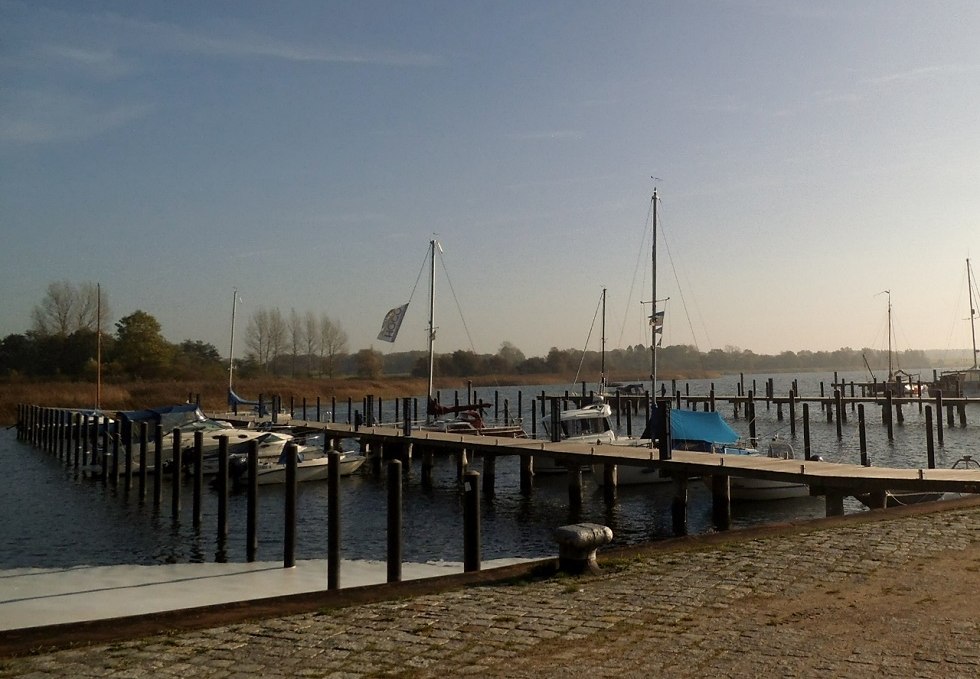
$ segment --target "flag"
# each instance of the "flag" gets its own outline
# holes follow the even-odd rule
[[[650,318],[650,324],[654,326],[654,334],[662,334],[663,332],[664,314],[666,313],[663,311],[658,311],[653,314]]]
[[[405,303],[404,305],[391,309],[386,315],[383,321],[382,328],[377,337],[380,340],[394,343],[409,303]]]

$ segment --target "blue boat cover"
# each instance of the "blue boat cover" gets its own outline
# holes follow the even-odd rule
[[[670,409],[671,436],[674,447],[710,451],[712,444],[735,444],[739,439],[739,434],[716,412],[706,412]],[[655,409],[641,438],[651,438],[651,432],[659,432],[663,429],[660,422],[660,411]]]

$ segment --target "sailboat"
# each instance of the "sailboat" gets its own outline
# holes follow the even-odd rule
[[[975,319],[979,316],[975,306],[974,291],[977,286],[976,281],[973,276],[969,258],[966,259],[968,293],[970,312],[973,366],[960,370],[946,371],[940,374],[933,386],[934,389],[940,390],[944,396],[960,398],[964,397],[975,398],[980,398],[980,366],[977,361],[980,356],[977,347],[975,325]]]
[[[526,438],[526,433],[519,421],[512,424],[491,424],[484,421],[483,412],[492,405],[482,401],[451,406],[442,405],[436,397],[434,386],[435,344],[436,331],[434,323],[435,309],[435,262],[437,251],[442,252],[441,244],[434,239],[429,242],[429,308],[428,331],[428,371],[426,421],[421,426],[423,430],[448,432],[461,434],[506,437],[511,438]],[[389,310],[383,321],[382,328],[377,337],[380,340],[394,343],[411,300],[409,302]]]
[[[881,294],[886,294],[888,299],[887,310],[888,340],[888,378],[882,382],[878,382],[865,357],[863,357],[872,379],[871,383],[867,385],[871,395],[883,395],[890,391],[895,396],[913,396],[919,393],[921,386],[918,375],[913,375],[899,368],[895,368],[893,345],[892,341],[894,330],[892,318],[892,307],[890,290],[884,290]]]

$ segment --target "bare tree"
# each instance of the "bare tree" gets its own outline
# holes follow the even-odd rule
[[[269,348],[270,362],[275,362],[283,353],[287,337],[287,324],[281,312],[277,307],[269,311]]]
[[[33,331],[40,336],[68,336],[80,330],[96,331],[101,319],[101,326],[105,328],[109,315],[109,308],[106,294],[102,292],[97,284],[89,282],[77,286],[66,280],[49,283],[44,299],[32,311]]]
[[[290,370],[291,376],[295,377],[297,359],[305,340],[304,333],[305,328],[302,317],[298,314],[295,308],[291,308],[287,328],[291,350],[291,357]]]
[[[270,359],[270,313],[268,309],[260,306],[250,317],[246,329],[246,347],[260,365],[268,367]]]
[[[348,339],[345,331],[336,323],[330,319],[326,314],[320,316],[320,352],[321,362],[329,378],[333,377],[336,359],[338,355],[345,352]]]
[[[304,328],[305,348],[308,361],[307,370],[309,375],[313,375],[313,364],[314,358],[319,352],[319,348],[321,344],[321,337],[319,331],[319,325],[315,314],[311,311],[307,311],[304,316]]]

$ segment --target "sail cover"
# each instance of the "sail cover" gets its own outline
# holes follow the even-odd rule
[[[676,444],[682,441],[703,443],[707,444],[707,449],[710,450],[710,444],[735,444],[740,437],[723,418],[716,412],[705,412],[670,409],[671,437]],[[641,438],[651,438],[651,432],[658,432],[662,430],[659,410],[654,411]]]

